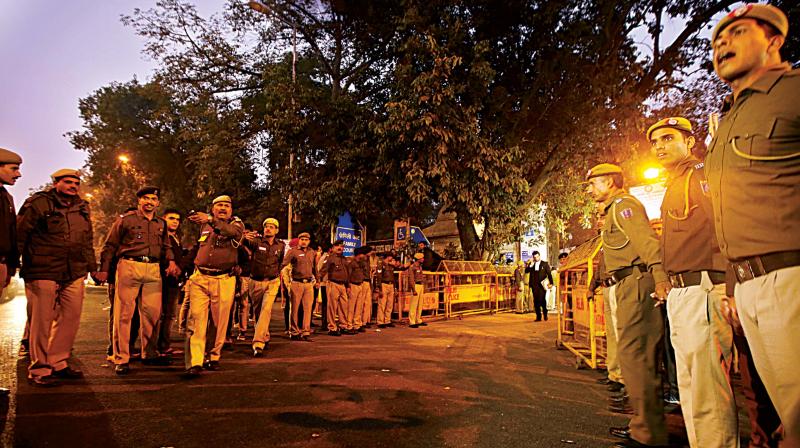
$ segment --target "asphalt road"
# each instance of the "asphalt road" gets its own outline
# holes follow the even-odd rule
[[[575,369],[575,359],[569,352],[555,350],[556,325],[554,321],[534,323],[532,315],[501,314],[466,317],[462,320],[438,321],[417,330],[403,326],[342,337],[314,335],[314,342],[291,342],[283,336],[282,310],[276,305],[272,328],[273,340],[265,358],[253,359],[246,343],[223,353],[220,372],[205,372],[196,380],[181,379],[182,357],[174,367],[158,368],[132,363],[133,373],[119,378],[105,360],[106,301],[100,290],[89,288],[71,365],[85,371],[86,378],[54,389],[35,388],[26,383],[26,360],[15,355],[25,317],[25,299],[21,296],[0,306],[0,386],[12,387],[11,397],[2,400],[2,446],[37,447],[346,447],[602,447],[613,444],[607,427],[626,424],[626,417],[605,411],[607,395],[603,386],[595,385],[596,372]],[[679,414],[667,416],[674,442],[679,445],[685,436]]]

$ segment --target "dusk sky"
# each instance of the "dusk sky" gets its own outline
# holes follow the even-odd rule
[[[73,149],[64,134],[82,128],[77,102],[102,86],[114,81],[124,82],[136,77],[141,80],[149,79],[155,66],[153,62],[144,58],[141,53],[144,42],[134,31],[120,22],[121,14],[131,14],[135,8],[147,9],[155,6],[155,0],[72,0],[68,2],[55,2],[40,0],[0,0],[0,124],[0,146],[18,152],[23,157],[22,174],[16,185],[8,188],[18,208],[29,194],[29,189],[45,184],[51,173],[61,168],[83,168],[85,153]],[[197,0],[199,11],[206,16],[220,11],[224,4],[223,0]]]

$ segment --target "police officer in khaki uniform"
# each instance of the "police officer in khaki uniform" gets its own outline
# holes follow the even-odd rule
[[[407,269],[399,265],[391,254],[386,254],[378,267],[377,272],[381,288],[378,301],[377,318],[378,328],[395,327],[391,320],[391,315],[395,299],[395,271]]]
[[[618,355],[631,406],[634,412],[629,425],[629,439],[616,445],[621,447],[632,446],[658,446],[667,444],[667,433],[664,417],[660,377],[657,371],[657,347],[663,336],[663,319],[650,294],[663,301],[670,289],[666,274],[663,270],[661,253],[658,240],[650,224],[642,204],[635,198],[626,193],[623,187],[622,169],[611,164],[599,164],[587,173],[588,191],[596,202],[602,203],[607,217],[601,235],[604,248],[605,265],[612,282],[616,285],[618,345]],[[619,435],[620,428],[612,428],[612,434]]]
[[[160,263],[166,259],[165,274],[178,277],[180,270],[175,262],[165,221],[154,214],[159,204],[160,189],[148,185],[137,192],[138,203],[137,210],[126,213],[115,221],[107,237],[101,256],[101,268],[95,279],[102,282],[107,281],[112,261],[117,259],[114,306],[113,346],[115,371],[119,376],[129,373],[131,320],[138,302],[140,321],[140,336],[142,347],[142,363],[148,365],[169,365],[169,357],[159,357],[157,351],[157,324],[161,315],[162,293],[162,283]]]
[[[300,340],[308,342],[313,342],[310,337],[312,310],[315,288],[317,284],[316,251],[309,247],[310,241],[310,233],[304,232],[298,235],[298,246],[289,250],[284,257],[283,267],[291,266],[291,281],[290,290],[291,310],[289,334],[291,340]],[[303,309],[303,322],[298,322],[301,305]]]
[[[363,261],[367,258],[362,247],[357,247],[354,252],[354,256],[348,259],[349,264],[348,268],[349,272],[349,283],[350,287],[348,293],[349,298],[348,303],[348,315],[352,323],[352,329],[357,332],[363,332],[367,331],[363,327],[363,310],[368,288],[366,281],[368,278],[368,264],[365,270]]]
[[[361,328],[363,329],[371,327],[373,296],[372,280],[374,276],[374,271],[372,268],[371,258],[372,248],[369,246],[362,246],[363,259],[361,261],[361,267],[365,275],[362,285],[362,289],[363,299],[360,306],[361,314]]]
[[[187,219],[201,226],[199,237],[195,246],[196,254],[194,258],[195,271],[189,281],[190,306],[187,333],[185,356],[186,376],[193,377],[201,373],[201,366],[209,370],[220,370],[219,361],[225,340],[236,288],[236,279],[233,273],[238,261],[238,250],[244,239],[244,226],[241,220],[233,215],[232,199],[226,195],[220,195],[213,200],[211,214],[199,212],[190,215]],[[212,337],[208,338],[211,342],[207,344],[207,334],[211,320]]]
[[[652,153],[669,174],[661,210],[663,225],[661,244],[664,270],[668,273],[672,287],[667,300],[672,345],[676,355],[677,377],[682,409],[689,441],[691,447],[735,447],[739,445],[739,437],[737,411],[728,373],[732,362],[733,333],[731,328],[722,315],[721,305],[725,294],[725,265],[713,229],[713,213],[711,207],[709,189],[703,169],[703,164],[692,155],[695,140],[689,120],[681,117],[669,117],[656,122],[646,131]]]
[[[49,386],[58,385],[57,378],[66,379],[83,378],[83,373],[72,368],[67,363],[79,325],[84,295],[84,283],[87,273],[96,271],[96,261],[93,246],[93,234],[88,203],[79,197],[80,183],[80,174],[77,170],[61,169],[52,174],[53,188],[33,194],[21,207],[17,223],[18,249],[22,256],[21,276],[25,279],[26,294],[32,310],[31,316],[30,339],[31,361],[28,371],[28,378],[32,385]]]
[[[333,244],[330,254],[322,266],[320,276],[327,276],[328,281],[327,288],[327,317],[329,334],[355,334],[352,314],[350,314],[349,305],[351,291],[349,262],[342,256],[343,250],[343,240],[337,240]],[[336,318],[338,314],[338,324]]]
[[[412,292],[409,307],[409,328],[417,328],[420,326],[428,326],[423,322],[421,317],[423,305],[424,279],[422,266],[424,259],[424,254],[419,252],[414,254],[414,261],[408,269],[408,282]]]
[[[800,446],[800,377],[797,372],[800,361],[800,299],[800,171],[800,72],[781,60],[780,51],[790,27],[786,15],[773,5],[747,4],[727,15],[717,24],[712,34],[713,60],[716,73],[733,91],[723,107],[723,116],[708,150],[706,170],[711,191],[715,229],[722,253],[730,262],[736,285],[734,294],[739,316],[758,372],[783,422],[786,446]]]
[[[253,253],[252,258],[249,291],[249,296],[254,308],[259,310],[252,345],[254,357],[259,357],[268,346],[270,340],[269,327],[273,305],[281,284],[280,271],[284,261],[285,247],[284,242],[276,238],[280,223],[274,218],[266,218],[263,222],[263,235],[259,236],[254,232],[247,234],[247,243]]]

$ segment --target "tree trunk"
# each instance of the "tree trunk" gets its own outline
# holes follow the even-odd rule
[[[482,260],[482,256],[478,236],[475,230],[471,214],[465,211],[456,210],[456,222],[462,249],[466,260]]]

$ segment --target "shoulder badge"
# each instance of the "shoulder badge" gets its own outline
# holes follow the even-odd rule
[[[625,219],[629,219],[633,217],[633,210],[630,208],[625,208],[620,212],[620,216],[621,216]]]
[[[702,191],[704,195],[708,196],[710,193],[710,187],[707,180],[701,180],[700,183],[701,191]]]

